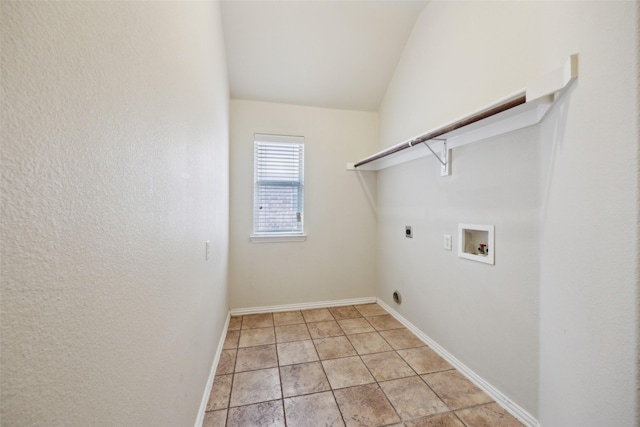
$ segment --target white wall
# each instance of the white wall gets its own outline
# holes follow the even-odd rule
[[[532,414],[536,415],[538,395],[538,293],[539,201],[538,129],[532,128],[453,150],[452,176],[440,178],[438,162],[431,156],[381,171],[378,177],[379,240],[378,244],[379,296],[389,304],[393,290],[398,289],[405,298],[397,310],[457,358]],[[480,2],[430,2],[419,17],[381,108],[381,147],[390,146],[476,110],[522,88],[537,70],[536,42],[539,7],[534,3]],[[495,225],[495,267],[457,257],[459,223]],[[453,236],[453,251],[443,251],[443,237],[446,233]],[[414,226],[414,239],[403,237],[404,224]],[[514,32],[523,37],[504,37]]]
[[[238,308],[323,301],[370,296],[375,295],[375,255],[376,233],[375,198],[376,190],[374,173],[346,171],[345,164],[375,151],[377,139],[377,113],[371,113],[317,108],[251,101],[231,100],[231,129],[230,270],[230,304],[232,308]],[[254,133],[300,135],[305,137],[305,228],[308,238],[305,242],[275,243],[250,243],[249,237],[252,232],[253,204],[253,155]]]
[[[228,202],[228,88],[218,3],[211,2],[2,2],[1,30],[2,38],[2,384],[2,425],[131,425],[184,426],[194,424],[227,312]],[[212,241],[212,259],[204,261],[204,241]]]
[[[385,148],[426,132],[486,106],[524,88],[530,80],[539,76],[539,24],[540,4],[535,2],[443,1],[432,0],[423,11],[417,21],[380,108],[380,146]]]
[[[379,296],[391,304],[391,291],[399,288],[405,300],[397,310],[490,383],[547,426],[633,425],[637,410],[637,278],[636,267],[638,240],[637,103],[633,65],[638,46],[633,44],[633,2],[434,2],[429,3],[419,18],[380,109],[381,147],[390,146],[475,110],[525,86],[531,80],[561,66],[570,53],[580,52],[580,78],[544,124],[453,150],[453,176],[440,178],[437,163],[431,156],[378,172],[379,242]],[[459,222],[496,225],[496,265],[492,267],[458,258],[456,229]],[[454,252],[442,251],[442,234],[454,234]],[[414,225],[414,240],[402,238],[403,225]]]
[[[580,53],[580,78],[573,89],[541,126],[542,177],[540,317],[540,421],[543,426],[625,426],[638,425],[640,397],[637,380],[639,332],[637,321],[640,313],[638,297],[638,129],[637,66],[638,44],[634,2],[544,2],[541,16],[545,31],[541,31],[541,64],[546,70],[574,50]]]

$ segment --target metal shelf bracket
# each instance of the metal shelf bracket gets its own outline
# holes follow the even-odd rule
[[[431,152],[441,164],[441,176],[446,176],[450,175],[450,170],[449,166],[450,160],[450,153],[447,146],[447,139],[434,139],[430,141],[437,141],[442,142],[441,150],[439,155],[430,146],[427,141],[423,141],[424,144]]]

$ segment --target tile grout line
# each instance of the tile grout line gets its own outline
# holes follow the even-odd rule
[[[243,322],[243,317],[240,317],[240,328],[238,331],[238,341],[236,345],[234,362],[232,374],[231,383],[229,391],[229,395],[227,403],[227,411],[225,419],[225,427],[228,423],[231,410],[230,403],[233,389],[233,385],[235,380],[235,375],[236,371],[238,354],[239,350],[239,345]]]
[[[312,339],[313,346],[318,358],[319,363],[322,369],[326,379],[331,393],[343,423],[346,427],[347,424],[342,410],[335,395],[334,389],[330,382],[325,368],[319,353],[317,347]],[[336,323],[340,327],[339,323],[333,314],[328,310],[331,315]],[[305,318],[305,325],[311,337],[311,332]]]
[[[383,395],[389,404],[396,414],[401,423],[405,422],[404,421],[402,417],[393,403],[392,403],[382,387],[381,388],[380,383],[375,376],[374,376],[369,367],[362,358],[362,355],[358,354],[358,356],[365,367],[370,374],[374,381],[377,387],[383,394]]]
[[[467,425],[458,415],[456,411],[478,407],[492,403],[495,403],[495,401],[474,405],[462,408],[455,409],[450,406],[443,400],[441,396],[423,377],[429,375],[442,372],[452,371],[456,371],[458,370],[454,367],[447,369],[420,374],[412,367],[404,357],[398,353],[398,350],[405,350],[422,347],[422,346],[397,349],[393,348],[392,344],[376,329],[376,330],[386,343],[387,342],[392,348],[393,352],[397,354],[426,386],[431,390],[434,394],[449,410],[444,412],[438,413],[425,417],[420,417],[409,420],[405,420],[400,416],[401,422],[412,421],[424,418],[432,418],[446,414],[451,413],[466,427]],[[388,399],[384,390],[381,386],[380,388]],[[390,402],[395,411],[396,410],[395,406]],[[379,387],[379,383],[374,375],[374,378],[377,382]],[[379,354],[383,352],[379,352],[377,353],[370,353],[373,354]],[[425,347],[430,348],[426,343]],[[368,368],[366,364],[363,359],[364,364]],[[408,330],[406,327],[403,328]]]
[[[410,366],[406,360],[398,352],[398,356],[400,356],[424,383],[449,410],[448,411],[432,415],[426,418],[442,415],[447,413],[451,413],[461,422],[466,426],[468,425],[462,421],[457,415],[456,411],[468,409],[477,407],[496,402],[493,400],[489,402],[456,409],[450,406],[444,401],[440,393],[437,392],[428,382],[424,377],[430,375],[439,373],[444,372],[452,371],[457,372],[457,369],[454,367],[437,371],[429,372],[423,374],[419,374],[414,368]],[[403,350],[412,349],[410,348],[400,349]],[[427,345],[424,345],[428,348],[431,348]],[[393,349],[397,353],[398,350]],[[414,348],[421,348],[419,347],[411,347]]]
[[[303,393],[288,397],[301,397],[330,391],[337,406],[342,420],[346,424],[346,419],[336,397],[335,391],[367,385],[363,384],[335,389],[330,382],[324,365],[324,361],[320,356],[316,342],[324,339],[344,336],[373,380],[373,384],[379,389],[401,422],[429,419],[451,413],[462,425],[468,426],[459,416],[457,412],[496,403],[493,399],[491,401],[455,409],[444,402],[441,395],[422,377],[449,371],[459,371],[454,367],[425,373],[421,375],[398,351],[403,350],[409,350],[423,347],[430,348],[429,344],[423,343],[419,346],[396,349],[391,343],[381,332],[405,329],[413,336],[417,336],[405,326],[387,329],[378,329],[370,322],[369,318],[384,316],[386,314],[378,314],[366,316],[353,305],[343,307],[352,307],[359,313],[361,317],[349,317],[340,319],[330,310],[332,307],[304,310],[292,310],[300,313],[303,323],[296,323],[281,325],[276,325],[274,312],[265,313],[270,315],[271,327],[245,328],[244,319],[247,315],[240,316],[240,328],[238,332],[238,340],[235,347],[235,354],[231,385],[227,402],[227,411],[225,425],[229,423],[231,407],[230,403],[236,374],[242,331],[254,329],[273,329],[276,362],[281,396],[277,399],[237,406],[238,408],[261,403],[280,401],[286,427],[288,425],[284,400],[285,401],[281,362],[279,353],[278,344],[307,341],[306,337],[302,339],[296,339],[279,343],[276,328],[280,326],[292,326],[304,324],[308,336],[328,384],[329,390]],[[448,410],[446,411],[412,419],[404,420],[381,386],[381,382],[387,382],[415,376],[419,377],[421,381]],[[373,355],[391,353],[405,363],[415,375],[389,379],[381,381],[376,378],[371,369],[366,363],[363,356]],[[319,310],[326,309],[333,320],[342,331],[341,335],[313,338],[309,324],[324,322],[331,320],[310,321],[304,316],[303,311]],[[378,351],[360,354],[349,337],[374,332],[378,334],[391,350]],[[348,334],[338,320],[358,319],[363,318],[373,331]],[[295,363],[286,366],[293,366],[314,363],[315,361]],[[325,360],[337,360],[349,358],[354,356],[342,356]],[[253,348],[268,345],[261,344],[241,348]],[[242,372],[252,372],[267,368],[256,368]],[[392,316],[387,312],[381,307],[387,315]]]
[[[280,394],[282,397],[282,412],[284,419],[284,425],[287,426],[287,409],[284,403],[285,396],[284,395],[284,387],[282,384],[282,367],[280,364],[280,353],[278,350],[278,337],[276,334],[276,353],[278,365],[278,375],[280,379]],[[304,316],[302,315],[302,311],[299,310],[301,317],[304,322]],[[274,329],[275,327],[275,315],[273,319]],[[291,326],[289,325],[278,325],[281,326]],[[290,366],[289,364],[284,366]],[[306,322],[305,325],[306,328]],[[307,330],[308,333],[308,327]]]
[[[408,350],[414,348],[419,348],[423,346],[415,347],[411,347],[398,349],[394,348],[392,344],[383,336],[385,335],[380,334],[383,340],[385,340],[393,350],[409,367],[416,375],[431,391],[438,399],[444,405],[449,409],[449,411],[440,413],[432,414],[434,417],[454,411],[440,396],[427,382],[422,376],[422,375],[417,372],[407,361],[397,350]],[[405,420],[400,417],[403,423]],[[405,326],[404,330],[405,329],[409,330]],[[425,345],[426,348],[430,346]],[[411,334],[415,336],[412,332]],[[423,374],[426,375],[428,374]],[[404,377],[407,378],[409,377]],[[388,380],[391,381],[393,380]]]
[[[269,329],[273,329],[274,343],[276,354],[276,361],[278,361],[278,356],[277,347],[275,344],[276,337],[275,332],[275,324],[273,316],[270,312],[272,325],[269,327],[243,328],[244,322],[244,318],[250,315],[241,315],[241,323],[236,351],[236,356],[233,373],[231,389],[229,395],[229,401],[227,411],[227,418],[225,422],[225,427],[228,423],[231,410],[232,409],[230,403],[233,390],[233,385],[235,381],[238,354],[241,348],[240,346],[240,340],[243,330]],[[283,399],[276,399],[274,400],[270,400],[252,403],[244,405],[239,405],[233,408],[238,408],[250,406],[256,404],[279,400]],[[242,348],[253,348],[263,346],[263,345],[247,346]],[[240,373],[257,371],[261,369],[256,369],[239,372]],[[279,366],[275,366],[278,368],[278,375],[280,379]],[[283,407],[283,418],[284,416],[284,405]],[[281,389],[281,397],[282,395],[282,387]],[[285,421],[285,427],[286,425],[286,419]]]
[[[432,391],[439,401],[443,403],[449,410],[441,413],[432,414],[431,417],[442,415],[446,413],[454,412],[453,408],[449,407],[435,391],[417,371],[410,365],[406,361],[398,352],[398,350],[404,350],[423,347],[421,346],[415,347],[409,347],[400,349],[396,349],[367,319],[363,314],[363,318],[373,327],[375,331],[389,346],[392,350],[391,351],[401,358],[423,383]],[[361,361],[369,372],[378,387],[383,393],[389,403],[396,413],[401,422],[404,423],[405,420],[401,417],[395,405],[390,401],[389,397],[379,383],[384,381],[379,381],[373,374],[360,353],[356,350]],[[373,353],[366,353],[369,354],[380,354],[385,352],[375,352]],[[348,340],[351,342],[349,335],[345,334]],[[412,376],[410,376],[406,377],[395,378],[397,379],[408,378]],[[388,381],[393,381],[395,379],[385,380]],[[376,316],[368,316],[372,318]],[[404,328],[396,328],[400,330]],[[350,334],[354,336],[358,334]],[[425,418],[424,416],[419,418]]]
[[[375,384],[378,389],[382,391],[383,395],[397,416],[401,423],[404,421],[393,404],[390,402],[388,397],[373,374],[368,366],[362,358],[362,356],[355,347],[349,336],[339,323],[338,324],[344,332],[344,336],[354,349],[356,351],[356,355],[374,381],[374,383],[367,383],[370,384]],[[375,332],[379,332],[375,328],[358,309],[354,305],[354,307],[360,314],[365,321],[373,328]],[[342,387],[345,389],[353,387],[357,387],[366,385],[368,384],[362,384],[349,387]],[[345,421],[346,426],[346,422],[343,414],[343,421]],[[383,340],[385,339],[379,334]],[[334,390],[332,386],[332,393]],[[358,335],[357,334],[350,334],[352,335]],[[334,400],[335,398],[335,392],[334,394]]]
[[[391,381],[395,379],[380,381],[375,377],[364,360],[362,359],[362,355],[360,355],[361,360],[365,366],[370,372],[372,376],[376,382],[376,384],[383,394],[395,412],[399,419],[400,423],[404,423],[405,419],[400,415],[399,411],[394,404],[393,404],[383,388],[381,387],[380,382]],[[371,325],[374,329],[377,334],[388,344],[392,352],[394,353],[404,361],[402,357],[394,347],[375,327],[376,326]],[[420,376],[414,368],[405,361],[407,365],[418,377]],[[383,352],[378,352],[376,353],[367,353],[370,354],[379,354]],[[410,378],[408,377],[396,378],[397,379],[406,378]],[[370,324],[366,317],[365,316],[365,320]],[[374,315],[369,317],[375,317]]]
[[[284,394],[283,390],[281,370],[280,363],[280,358],[278,348],[278,338],[276,330],[275,319],[274,312],[270,312],[271,320],[273,325],[274,337],[274,346],[276,354],[276,366],[278,374],[278,379],[280,387],[280,399],[278,399],[282,408],[283,420],[285,427],[287,426],[287,422],[286,411],[284,403]]]
[[[354,349],[356,351],[356,355],[367,371],[373,380],[375,382],[364,384],[356,385],[349,387],[344,387],[341,389],[347,389],[352,387],[356,387],[363,386],[369,384],[375,384],[378,389],[380,390],[401,423],[404,421],[400,415],[397,409],[389,399],[389,398],[381,387],[379,382],[369,367],[362,358],[362,356],[354,346],[352,340],[348,337],[351,335],[357,335],[361,333],[347,334],[347,333],[337,320],[336,321],[344,333],[344,336]],[[367,319],[367,317],[354,306],[361,316],[356,318],[360,318],[364,319],[367,324],[389,345],[392,351],[396,352],[391,345]],[[337,400],[335,397],[335,390],[330,383],[330,387],[337,404]],[[376,352],[370,354],[379,354],[384,352]],[[346,422],[343,414],[343,420],[346,426]],[[372,332],[360,332],[363,334]],[[343,358],[349,358],[354,356],[348,356]],[[369,317],[375,317],[374,315]],[[413,368],[409,367],[414,371]],[[336,358],[336,360],[341,358]],[[325,373],[326,376],[326,370]]]
[[[402,424],[405,421],[394,404],[391,401],[389,397],[384,390],[380,385],[380,383],[370,370],[368,366],[360,355],[362,362],[369,371],[373,378],[376,382],[376,384],[383,394],[395,412],[399,419]],[[383,340],[383,341],[387,343],[394,353],[399,356],[403,360],[405,359],[397,353],[397,351],[389,341],[374,327],[374,329]],[[419,376],[415,370],[407,363],[410,369]]]

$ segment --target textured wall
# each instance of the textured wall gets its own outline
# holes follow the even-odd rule
[[[227,311],[228,155],[228,91],[218,3],[209,2],[2,2],[2,223],[2,425],[156,425],[193,426]],[[212,258],[205,262],[205,240],[212,241]]]
[[[545,31],[541,32],[542,62],[544,68],[549,68],[571,52],[580,52],[580,76],[572,90],[551,113],[541,127],[542,201],[541,230],[540,421],[543,426],[637,426],[640,401],[637,377],[638,344],[640,340],[638,294],[638,120],[637,78],[634,69],[639,48],[634,35],[637,31],[633,1],[613,2],[544,3],[541,16]]]
[[[231,100],[231,192],[230,249],[230,282],[231,308],[237,308],[322,301],[371,296],[375,295],[375,266],[376,220],[375,205],[376,183],[375,174],[371,172],[358,173],[346,170],[346,162],[359,159],[375,151],[377,138],[377,113],[372,113],[327,109],[251,101]],[[308,237],[305,242],[280,243],[250,243],[249,237],[252,232],[253,206],[253,157],[254,133],[301,135],[305,137],[305,227]]]

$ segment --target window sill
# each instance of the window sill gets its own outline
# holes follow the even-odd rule
[[[306,234],[254,234],[249,236],[252,243],[269,243],[292,242],[301,242],[306,240],[307,236]]]

